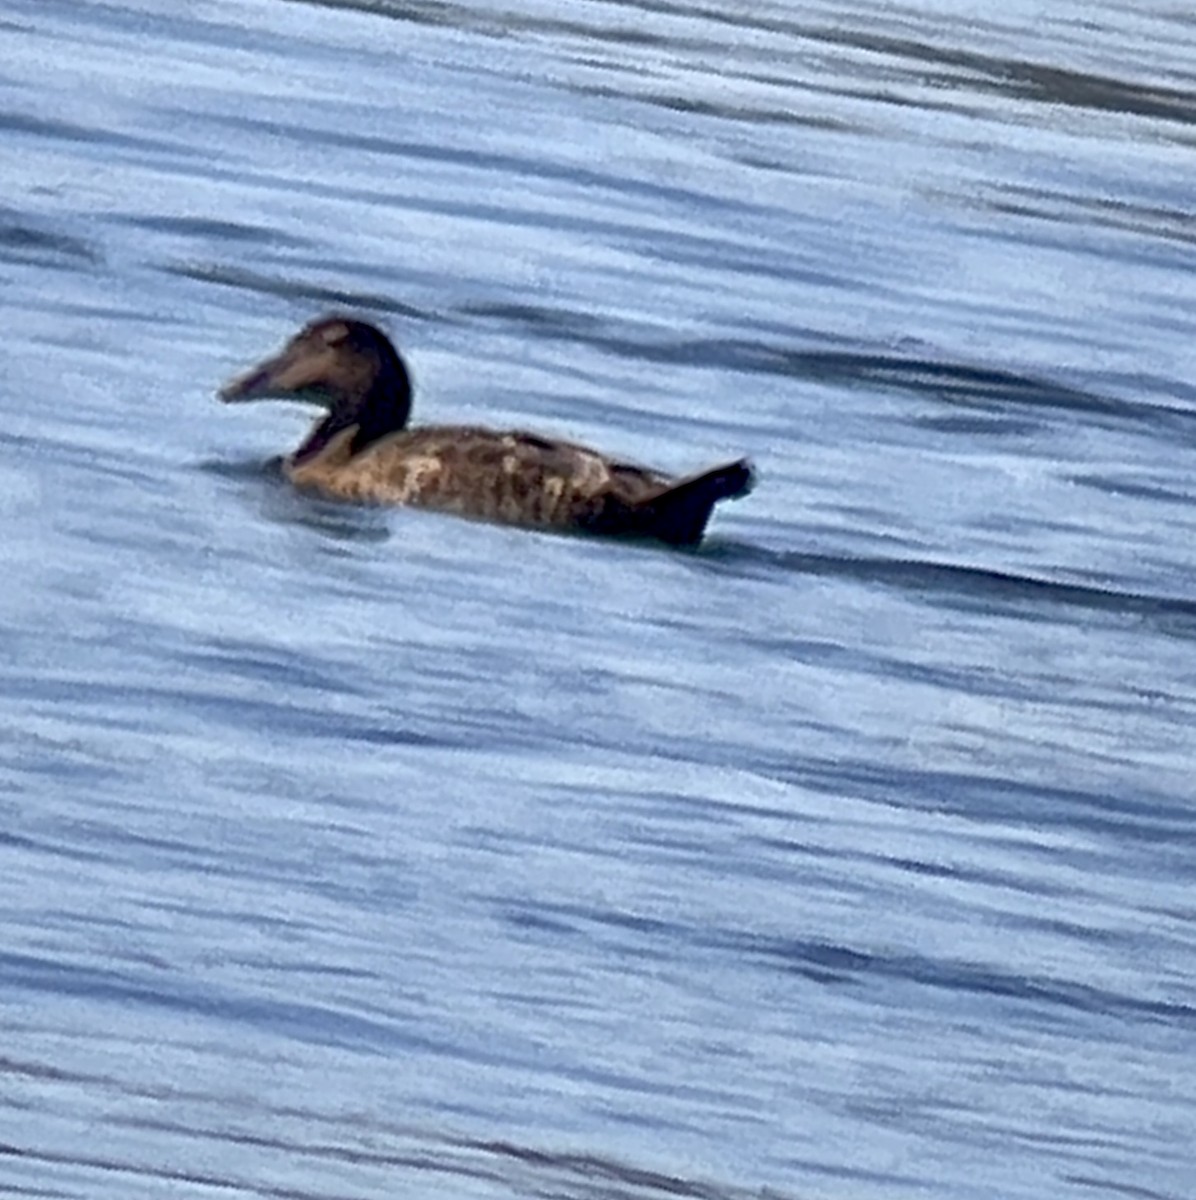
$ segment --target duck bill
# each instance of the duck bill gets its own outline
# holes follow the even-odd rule
[[[228,381],[217,393],[223,403],[240,403],[263,399],[307,399],[312,398],[301,394],[311,386],[310,372],[301,358],[284,353],[274,358],[268,359]]]

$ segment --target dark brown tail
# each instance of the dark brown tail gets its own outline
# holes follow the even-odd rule
[[[684,478],[636,504],[630,514],[630,531],[642,536],[653,537],[672,545],[693,545],[700,542],[714,505],[721,500],[740,497],[750,491],[754,481],[753,468],[748,460],[741,459]]]

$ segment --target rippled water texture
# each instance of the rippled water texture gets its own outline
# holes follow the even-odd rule
[[[588,3],[8,0],[0,6],[0,299],[5,335],[0,458],[0,1192],[117,1200],[135,1196],[694,1198],[1166,1198],[1196,1195],[1196,813],[1193,806],[1196,634],[1193,149],[1196,145],[1196,20],[1178,3]],[[749,453],[761,475],[753,496],[721,507],[698,553],[550,537],[419,513],[338,506],[293,493],[266,463],[298,442],[308,418],[295,406],[219,407],[217,384],[330,307],[383,320],[413,364],[419,419],[535,428],[678,471]]]

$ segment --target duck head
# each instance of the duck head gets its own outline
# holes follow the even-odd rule
[[[287,399],[313,403],[328,410],[292,457],[295,462],[318,453],[336,434],[356,426],[350,446],[355,454],[379,438],[404,428],[411,412],[411,383],[405,364],[386,334],[370,323],[347,317],[329,316],[310,323],[293,336],[281,351],[225,384],[218,394],[224,403],[239,403],[262,399]]]

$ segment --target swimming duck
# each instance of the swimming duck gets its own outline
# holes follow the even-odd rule
[[[586,447],[533,434],[448,425],[407,428],[412,399],[411,379],[402,358],[386,334],[366,321],[331,315],[306,325],[278,353],[225,385],[218,395],[228,404],[272,397],[312,401],[327,410],[297,449],[283,460],[283,472],[294,485],[343,500],[419,506],[476,518],[536,528],[656,539],[672,545],[694,545],[701,539],[715,502],[747,493],[754,477],[749,462],[742,459],[679,478],[612,459]]]

